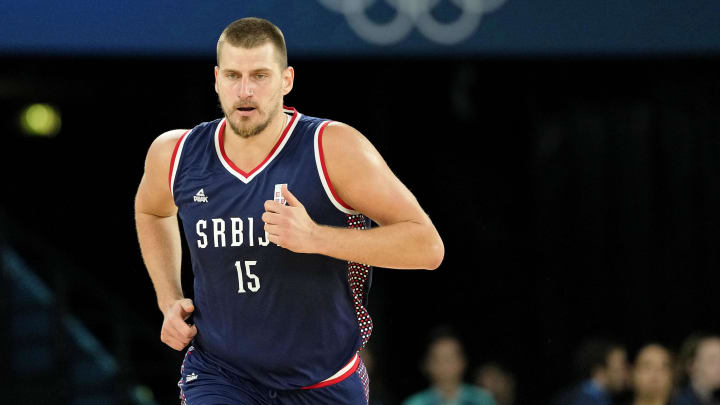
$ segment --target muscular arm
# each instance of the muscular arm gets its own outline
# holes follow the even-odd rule
[[[142,178],[136,195],[135,206],[135,217],[139,243],[144,261],[155,288],[160,310],[164,313],[170,303],[183,297],[180,281],[181,251],[181,244],[176,215],[177,211],[167,181],[171,158],[175,144],[184,131],[170,131],[157,138],[149,149],[145,165],[145,172]]]
[[[156,139],[149,149],[145,165],[145,172],[142,178],[136,195],[135,206],[135,218],[138,237],[143,259],[156,291],[158,307],[165,316],[161,332],[161,340],[176,350],[182,350],[197,332],[195,326],[188,325],[183,321],[188,318],[194,309],[192,300],[184,299],[181,284],[181,243],[176,215],[177,211],[168,184],[168,178],[173,150],[184,130],[168,131]]]
[[[269,230],[271,241],[278,236],[280,245],[296,251],[317,253],[337,258],[381,267],[401,269],[435,269],[441,264],[444,254],[444,246],[436,229],[413,195],[396,177],[370,142],[356,130],[344,124],[326,126],[322,140],[326,166],[332,183],[339,197],[354,209],[369,217],[381,226],[365,231],[325,226],[309,223],[301,224],[296,227],[306,231],[294,234],[302,235],[295,240],[287,234],[273,236],[275,229]],[[294,207],[278,207],[269,202],[271,209],[289,213]],[[303,220],[292,220],[299,223]]]

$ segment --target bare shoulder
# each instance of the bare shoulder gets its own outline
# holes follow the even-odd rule
[[[186,129],[173,129],[175,130],[170,130],[163,133],[158,136],[155,141],[175,141],[175,142],[184,134],[189,130]]]
[[[341,196],[347,195],[346,203],[353,204],[354,196],[350,195],[354,189],[358,189],[369,185],[370,177],[376,177],[380,175],[384,177],[391,175],[390,169],[372,143],[361,133],[349,125],[337,121],[328,125],[325,129],[322,139],[323,155],[331,181]]]
[[[165,158],[170,159],[179,139],[188,131],[185,129],[175,129],[163,133],[155,138],[150,147],[148,153],[148,159],[153,158],[162,160]]]
[[[145,175],[150,176],[153,180],[158,179],[155,182],[159,184],[161,179],[165,179],[169,172],[172,162],[172,158],[180,139],[188,130],[177,129],[168,131],[155,138],[148,151],[145,164]]]
[[[345,150],[352,152],[354,148],[373,147],[370,142],[361,132],[349,125],[341,122],[332,122],[324,129],[323,140],[323,146],[326,150],[327,148]]]
[[[135,201],[136,211],[163,217],[174,215],[176,211],[169,185],[169,174],[171,169],[172,157],[179,140],[187,131],[178,129],[165,132],[154,139],[148,150],[145,162],[144,173],[139,186]]]
[[[426,217],[413,195],[392,172],[380,154],[366,137],[357,130],[346,124],[335,123],[325,128],[322,140],[325,162],[330,180],[340,199],[352,207],[382,225],[408,220],[425,221]]]
[[[331,174],[339,176],[345,173],[352,175],[357,170],[369,165],[374,166],[385,166],[385,163],[379,153],[369,140],[359,131],[351,126],[340,122],[333,122],[325,128],[322,139],[322,145],[326,163]]]

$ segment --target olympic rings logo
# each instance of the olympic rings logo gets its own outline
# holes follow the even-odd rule
[[[451,45],[470,37],[479,25],[483,15],[495,11],[508,0],[452,0],[450,1],[462,11],[460,15],[454,22],[446,23],[436,21],[431,12],[442,0],[384,0],[396,10],[396,15],[392,20],[386,23],[377,23],[371,20],[366,14],[366,10],[372,6],[376,0],[317,0],[327,8],[344,15],[349,25],[360,37],[369,42],[380,45],[388,45],[396,43],[406,38],[415,26],[427,38],[440,44]]]

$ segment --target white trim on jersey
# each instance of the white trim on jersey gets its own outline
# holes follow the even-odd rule
[[[319,136],[324,127],[334,124],[332,121],[325,121],[317,127],[314,137],[314,154],[319,177],[328,198],[337,209],[346,214],[355,215],[359,213],[359,212],[344,207],[334,196],[326,178],[326,174],[323,169],[322,160],[320,156],[320,151]],[[329,176],[327,176],[328,180]]]
[[[327,381],[335,379],[343,375],[344,374],[354,366],[359,360],[359,355],[356,353],[349,363],[332,376],[324,380],[317,384],[320,384]]]
[[[216,152],[218,158],[227,171],[246,184],[250,182],[253,178],[265,169],[282,150],[290,138],[302,114],[293,110],[283,109],[283,112],[288,113],[296,113],[296,116],[290,117],[291,125],[282,141],[271,156],[267,159],[261,167],[254,169],[251,175],[247,177],[238,172],[226,161],[222,155],[221,146],[219,141],[220,137],[220,129],[225,125],[226,118],[224,118],[219,122],[214,135],[214,140]]]
[[[174,200],[174,185],[176,174],[182,154],[183,147],[188,138],[194,131],[194,129],[191,129],[184,134],[182,138],[183,138],[178,146],[173,163],[172,174],[170,182],[170,188],[171,194]]]

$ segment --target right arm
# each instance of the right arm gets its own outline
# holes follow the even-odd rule
[[[176,350],[182,350],[197,332],[196,327],[184,323],[194,309],[192,301],[183,297],[180,274],[181,262],[181,240],[176,216],[177,210],[168,183],[168,177],[172,156],[176,143],[185,131],[180,129],[161,134],[151,145],[146,158],[145,171],[137,191],[135,202],[135,218],[138,237],[143,259],[156,291],[158,308],[165,315],[161,333],[161,340]]]

